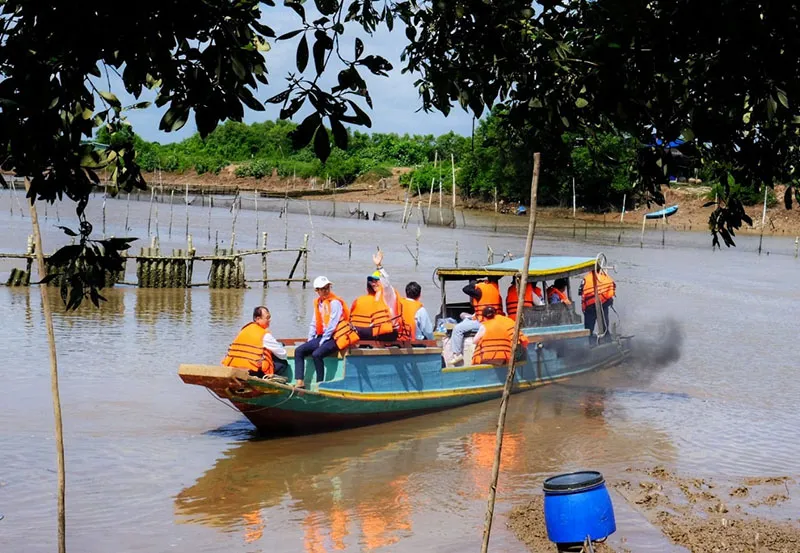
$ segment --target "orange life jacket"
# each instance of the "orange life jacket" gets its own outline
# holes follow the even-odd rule
[[[483,364],[487,363],[498,364],[504,364],[510,361],[515,321],[502,315],[497,315],[493,318],[484,320],[482,324],[485,328],[484,334],[476,345],[472,360],[472,364]],[[518,343],[523,346],[527,346],[528,342],[527,338],[520,332]]]
[[[315,317],[315,331],[317,335],[321,335],[327,327],[330,321],[330,316],[331,310],[330,305],[331,301],[338,301],[342,307],[342,315],[334,330],[332,337],[339,350],[343,350],[353,345],[359,341],[358,335],[350,322],[350,313],[344,301],[333,293],[329,293],[327,298],[323,300],[319,297],[315,299],[314,307]],[[322,309],[320,309],[320,303],[322,303]]]
[[[553,303],[553,297],[558,297],[561,303],[568,305],[571,305],[572,303],[568,296],[563,292],[557,288],[552,286],[547,289],[548,297],[548,302]]]
[[[498,314],[503,314],[502,300],[498,283],[496,282],[480,282],[475,286],[481,293],[481,297],[480,302],[474,298],[471,298],[476,320],[480,322],[483,318],[482,312],[484,308],[490,306],[495,308]]]
[[[615,295],[615,291],[616,285],[614,281],[608,274],[594,271],[589,273],[584,277],[582,293],[582,310],[585,311],[588,305],[595,305],[595,288],[602,304],[612,299]],[[595,276],[596,274],[597,283],[595,283]]]
[[[400,320],[401,322],[398,334],[398,340],[405,341],[414,340],[416,337],[416,321],[415,316],[417,312],[423,305],[420,301],[407,298],[399,298],[400,312]]]
[[[230,346],[226,355],[221,362],[222,365],[246,369],[256,372],[260,370],[267,374],[274,374],[274,361],[271,353],[263,348],[263,338],[267,330],[254,322],[250,322],[242,328]]]
[[[508,317],[515,321],[516,317],[518,300],[517,286],[513,284],[508,288],[506,300],[506,310]],[[532,283],[528,282],[526,285],[525,293],[523,301],[523,307],[530,307],[534,306],[533,296],[534,292],[541,300],[542,295],[540,287],[534,287]]]
[[[350,310],[350,320],[353,326],[357,328],[370,328],[372,332],[372,336],[376,337],[387,334],[391,334],[395,330],[389,310],[385,303],[374,295],[366,294],[359,297],[354,301]]]

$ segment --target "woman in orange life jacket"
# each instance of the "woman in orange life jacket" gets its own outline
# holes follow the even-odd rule
[[[261,377],[274,374],[283,375],[288,367],[286,350],[281,343],[276,340],[270,331],[269,326],[271,315],[266,306],[257,306],[253,312],[253,321],[243,327],[230,346],[226,357],[221,361],[222,365],[247,369],[251,375]]]
[[[382,265],[383,253],[380,251],[372,256],[377,269],[367,277],[366,294],[355,299],[350,310],[350,319],[353,326],[357,331],[361,339],[372,340],[393,341],[398,339],[398,331],[401,325],[401,319],[399,313],[398,294],[389,281],[388,276]]]
[[[451,339],[451,345],[453,356],[451,360],[451,365],[457,365],[463,361],[463,351],[464,337],[466,333],[479,330],[482,319],[482,312],[485,307],[490,306],[495,308],[496,312],[502,313],[502,299],[500,293],[498,276],[489,276],[486,281],[472,280],[461,290],[470,297],[474,311],[472,315],[465,313],[461,314],[462,321],[453,328]]]
[[[610,276],[603,271],[592,271],[585,276],[579,288],[579,294],[584,315],[584,326],[593,334],[597,316],[595,294],[598,294],[601,304],[605,327],[607,332],[609,319],[608,310],[613,304],[613,299],[615,296],[616,284]]]
[[[517,291],[519,283],[519,277],[515,276],[507,291],[506,302],[506,311],[509,318],[516,321],[516,313],[518,301],[518,295]],[[527,281],[526,286],[523,307],[531,307],[535,305],[544,305],[543,297],[540,286],[534,286],[533,282]]]
[[[483,309],[482,314],[483,318],[481,326],[474,339],[476,347],[472,359],[472,364],[489,364],[504,365],[510,362],[514,331],[515,321],[497,312],[494,307],[488,306]],[[520,332],[518,341],[521,347],[527,346],[528,342],[527,338]]]
[[[568,282],[568,278],[560,278],[555,280],[552,286],[547,289],[548,301],[551,304],[557,304],[559,303],[567,305],[571,305],[572,303],[567,294]]]
[[[314,362],[318,384],[324,380],[324,357],[346,348],[358,341],[358,337],[349,325],[349,311],[344,301],[333,293],[331,289],[333,283],[324,276],[319,276],[313,281],[314,288],[318,296],[314,305],[314,316],[309,326],[308,341],[297,347],[295,351],[295,387],[304,389],[305,363],[305,357],[310,354]]]

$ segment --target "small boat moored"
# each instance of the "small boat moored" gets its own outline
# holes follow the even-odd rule
[[[646,213],[645,216],[646,219],[660,219],[669,217],[678,212],[679,206],[676,204],[654,212]]]
[[[294,346],[304,340],[284,340],[290,361],[287,379],[262,379],[250,375],[247,370],[215,365],[180,365],[179,375],[185,383],[204,386],[239,410],[264,434],[310,433],[378,423],[495,399],[501,397],[508,369],[507,365],[466,363],[462,366],[446,366],[442,348],[448,337],[442,332],[434,341],[388,342],[361,342],[325,360],[325,379],[316,383],[312,360],[306,360],[306,390],[294,387],[293,360]],[[521,360],[517,361],[513,393],[529,390],[579,374],[619,364],[629,352],[628,339],[615,334],[614,327],[602,341],[584,328],[582,317],[573,303],[558,303],[523,308],[523,331],[528,341]],[[446,285],[489,277],[512,278],[523,270],[521,259],[476,268],[440,268],[436,270],[441,292],[441,305],[437,319],[457,318],[461,311],[472,311],[468,301],[448,301]],[[599,269],[597,259],[588,257],[537,257],[530,260],[527,277],[544,289],[557,278],[575,278]]]

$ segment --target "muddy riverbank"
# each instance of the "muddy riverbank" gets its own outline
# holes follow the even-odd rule
[[[318,179],[303,179],[283,178],[276,175],[259,179],[235,176],[235,166],[229,166],[216,175],[207,173],[198,175],[192,169],[181,174],[163,173],[146,174],[147,182],[152,186],[164,185],[182,188],[188,184],[193,193],[233,193],[238,189],[244,191],[257,191],[275,196],[290,194],[292,198],[329,201],[335,195],[336,201],[402,205],[406,198],[406,189],[399,185],[399,176],[409,168],[396,168],[391,176],[377,181],[360,179],[348,186],[333,190],[329,187],[323,190],[325,183]],[[666,205],[679,205],[678,212],[666,220],[669,229],[683,231],[703,231],[708,229],[708,220],[713,207],[703,207],[710,200],[710,187],[699,185],[674,185],[663,189]],[[644,213],[660,210],[661,206],[641,204],[634,209],[627,209],[623,217],[620,206],[603,213],[588,212],[579,206],[573,218],[572,207],[539,207],[542,218],[569,224],[576,219],[580,225],[586,222],[597,225],[640,228]],[[781,201],[768,208],[763,230],[766,235],[800,236],[800,209],[786,210]],[[463,209],[495,212],[494,202],[456,197],[457,210]],[[761,234],[762,204],[745,207],[753,222],[753,226],[744,225],[740,232],[744,234]],[[438,207],[439,197],[435,192],[432,198],[426,189],[421,195],[413,194],[409,201]],[[519,203],[498,201],[498,212],[507,217],[513,217]],[[774,191],[776,198],[783,198],[784,186],[777,185]],[[649,221],[648,228],[659,228],[663,221]],[[449,208],[452,204],[452,198],[445,195],[443,205]]]

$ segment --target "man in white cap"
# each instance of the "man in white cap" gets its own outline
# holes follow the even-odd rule
[[[314,288],[318,296],[315,300],[314,307],[314,317],[311,321],[308,334],[308,341],[297,347],[295,351],[295,371],[296,387],[304,389],[305,357],[310,354],[314,362],[318,384],[324,380],[324,357],[332,354],[353,344],[359,340],[357,334],[349,323],[349,310],[345,302],[331,291],[332,283],[326,276],[318,276],[313,283]]]

